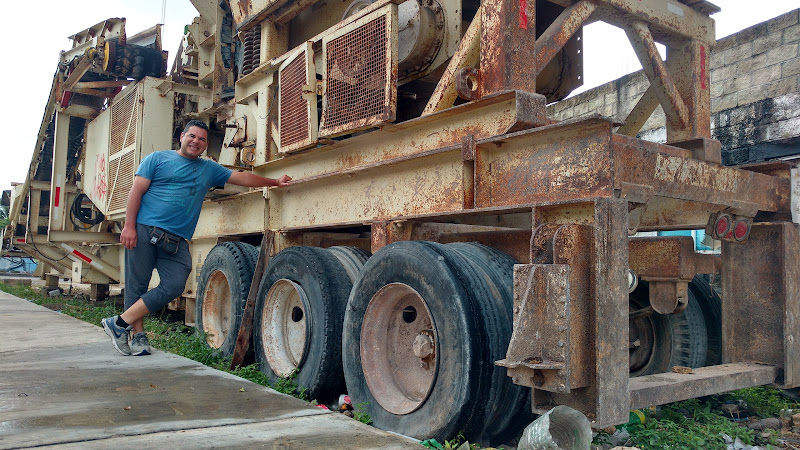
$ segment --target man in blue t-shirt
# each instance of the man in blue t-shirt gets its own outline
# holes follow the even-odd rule
[[[205,195],[210,188],[228,183],[248,187],[287,186],[292,179],[286,174],[277,179],[266,178],[247,172],[234,172],[211,160],[198,158],[208,146],[208,126],[200,121],[192,120],[186,126],[180,138],[181,149],[155,152],[144,158],[137,171],[128,199],[125,223],[119,240],[125,247],[125,289],[123,314],[103,319],[102,324],[117,351],[124,355],[146,355],[150,353],[149,343],[144,332],[143,319],[148,313],[157,311],[182,294],[192,265],[188,244],[195,230]],[[159,271],[160,285],[147,291],[153,269]],[[128,339],[132,330],[134,335],[129,344]]]

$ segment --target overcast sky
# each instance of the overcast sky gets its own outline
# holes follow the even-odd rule
[[[4,99],[0,113],[0,126],[5,137],[0,166],[0,190],[9,189],[12,182],[24,182],[60,52],[71,47],[68,37],[108,18],[125,16],[127,35],[132,35],[161,22],[163,0],[85,0],[76,3],[57,0],[42,0],[23,7],[24,14],[0,14],[0,36],[5,45],[3,66],[0,72],[0,84],[4,89]],[[584,33],[585,79],[587,86],[596,86],[638,69],[638,65],[632,51],[620,51],[631,48],[621,30],[608,26],[601,27],[592,25]],[[726,36],[799,7],[797,0],[711,0],[724,11],[713,16],[716,21],[717,39]],[[179,42],[183,29],[197,14],[189,0],[168,0],[165,13],[164,48],[170,51],[170,61]]]

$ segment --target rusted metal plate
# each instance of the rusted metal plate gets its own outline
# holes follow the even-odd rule
[[[774,365],[782,369],[782,376],[777,382],[786,388],[800,385],[800,353],[797,342],[800,337],[800,233],[797,226],[789,223],[757,224],[752,227],[749,240],[744,243],[722,242],[723,263],[722,322],[723,362],[759,362]]]
[[[624,136],[614,135],[614,151],[615,187],[620,188],[623,182],[651,186],[661,196],[712,204],[725,205],[744,211],[753,213],[757,211],[780,212],[789,215],[790,189],[789,181],[752,172],[721,166],[704,161],[674,156],[641,148],[638,140]]]
[[[566,201],[599,197],[608,197],[612,196],[611,129],[610,122],[599,120],[591,120],[576,123],[555,125],[539,128],[527,133],[496,138],[489,142],[479,141],[476,154],[475,207],[484,207]]]
[[[514,265],[514,321],[513,332],[505,359],[496,362],[498,366],[506,367],[514,383],[547,391],[566,393],[570,392],[571,348],[570,317],[571,313],[569,283],[569,265],[539,264]]]
[[[640,237],[632,238],[629,242],[629,267],[637,273],[643,280],[690,280],[698,273],[716,273],[720,265],[715,256],[694,252],[694,240],[688,236],[664,236],[662,237]]]
[[[629,382],[630,394],[630,409],[646,408],[652,406],[731,391],[748,387],[769,384],[775,381],[779,369],[773,366],[748,363],[734,363],[693,369],[691,374],[665,373],[631,378]],[[613,425],[609,422],[604,422],[600,426]]]

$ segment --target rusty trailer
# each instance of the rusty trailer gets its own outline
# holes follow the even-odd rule
[[[186,320],[207,334],[209,345],[229,354],[251,336],[257,360],[269,379],[291,376],[321,402],[345,392],[364,406],[376,426],[419,438],[449,438],[463,431],[467,438],[499,443],[557,404],[582,411],[597,428],[626,422],[634,409],[764,384],[799,387],[800,252],[791,163],[776,161],[733,168],[721,165],[720,143],[711,138],[708,57],[714,38],[713,5],[706,1],[616,0],[491,0],[389,0],[341,2],[258,0],[219,2],[191,0],[201,15],[191,25],[169,75],[157,30],[124,40],[124,21],[113,19],[76,35],[74,49],[62,55],[28,179],[15,196],[7,238],[22,251],[85,283],[122,282],[122,253],[117,239],[136,165],[150,151],[171,148],[175,132],[193,117],[208,121],[212,130],[208,156],[231,168],[276,178],[285,172],[295,178],[289,187],[252,190],[222,189],[209,192],[191,247],[194,267],[183,296],[170,306],[186,310]],[[548,118],[545,105],[563,99],[582,82],[582,25],[604,20],[626,32],[651,84],[622,122],[602,116],[563,121]],[[691,237],[657,236],[651,232],[700,229],[722,244],[720,253],[697,253]],[[659,105],[666,115],[667,142],[649,142],[634,137]],[[69,226],[63,206],[71,203],[105,215],[98,223]],[[655,43],[665,44],[668,58],[661,58]],[[142,56],[132,67],[124,55]],[[45,227],[40,209],[50,210]],[[36,175],[50,168],[53,177]]]

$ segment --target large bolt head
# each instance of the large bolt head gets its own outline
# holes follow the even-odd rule
[[[414,353],[418,358],[423,359],[430,357],[434,353],[433,341],[431,337],[427,334],[421,333],[415,337],[412,347]]]

